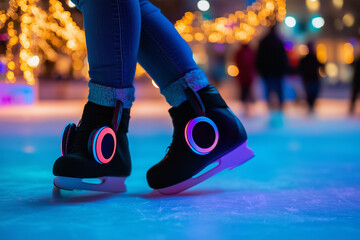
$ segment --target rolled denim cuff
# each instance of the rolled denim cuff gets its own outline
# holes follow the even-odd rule
[[[176,81],[172,83],[168,86],[161,90],[161,94],[165,95],[166,100],[171,106],[176,107],[180,105],[183,102],[187,100],[184,90],[188,87],[189,87],[195,91],[197,91],[209,85],[209,82],[203,70],[199,69],[196,69],[189,72],[184,76]]]
[[[89,87],[89,91],[88,100],[94,103],[104,106],[111,107],[115,107],[116,105],[117,100],[121,100],[123,104],[123,108],[131,108],[132,104],[133,103],[135,99],[134,95],[135,91],[134,87],[124,88],[115,88],[101,85],[94,83],[90,81],[88,85]]]

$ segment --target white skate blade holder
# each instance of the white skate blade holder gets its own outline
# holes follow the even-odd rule
[[[54,186],[60,189],[69,190],[83,190],[96,191],[116,193],[126,192],[126,187],[125,183],[126,177],[110,177],[88,178],[75,178],[69,177],[57,176],[54,180]]]
[[[209,164],[217,163],[217,165],[208,171],[204,173],[199,176],[195,175],[196,176],[189,179],[169,187],[157,189],[160,193],[167,195],[179,193],[200,183],[211,177],[216,174],[226,169],[231,170],[243,164],[249,160],[254,157],[254,152],[247,147],[247,140],[243,144]]]

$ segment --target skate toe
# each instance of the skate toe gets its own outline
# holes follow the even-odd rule
[[[176,165],[164,164],[159,163],[148,170],[147,175],[147,181],[149,186],[154,189],[159,189],[171,186],[181,182],[189,178],[191,178],[191,173],[184,171],[182,171],[180,166]]]

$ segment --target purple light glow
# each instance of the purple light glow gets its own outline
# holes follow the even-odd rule
[[[284,42],[284,47],[286,51],[292,51],[294,47],[294,45],[291,41],[288,41]]]
[[[219,133],[216,124],[210,119],[206,117],[202,116],[196,118],[189,121],[186,126],[184,131],[185,139],[189,147],[196,153],[200,155],[204,155],[210,153],[216,146],[218,142],[219,137]],[[210,124],[213,128],[215,132],[215,139],[212,145],[208,148],[202,148],[195,143],[193,136],[193,130],[196,124],[200,123],[201,122],[205,122]]]

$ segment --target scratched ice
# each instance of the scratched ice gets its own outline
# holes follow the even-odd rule
[[[126,180],[128,191],[123,194],[112,194],[81,192],[68,192],[61,198],[52,198],[52,177],[51,169],[53,162],[59,154],[59,136],[66,121],[77,121],[77,117],[41,118],[32,119],[27,117],[16,119],[0,118],[0,239],[87,239],[303,239],[360,239],[360,119],[319,119],[286,118],[282,127],[271,128],[265,118],[251,118],[243,120],[249,135],[249,146],[255,150],[256,157],[244,165],[231,171],[225,171],[192,189],[176,196],[162,196],[155,193],[147,186],[145,175],[148,168],[160,160],[171,140],[172,131],[170,119],[165,115],[152,118],[137,118],[135,109],[129,132],[133,165],[132,176]]]

